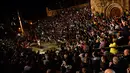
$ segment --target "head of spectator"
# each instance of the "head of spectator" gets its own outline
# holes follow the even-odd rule
[[[118,64],[119,60],[118,57],[114,56],[116,57],[113,57],[113,64]]]
[[[130,67],[127,68],[127,73],[130,73]]]
[[[106,56],[107,56],[109,52],[104,48],[101,48],[101,55]]]
[[[101,62],[105,63],[107,60],[108,59],[104,56],[101,57]]]
[[[115,38],[112,39],[113,43],[114,43],[118,40]]]
[[[121,20],[123,26],[126,26],[126,21],[125,20]]]
[[[111,69],[106,69],[104,73],[115,73],[115,71]]]
[[[66,54],[64,54],[64,59],[67,59],[68,55]]]
[[[54,72],[50,69],[49,69],[45,72],[48,73],[52,73]]]
[[[130,40],[130,36],[129,35],[128,40]]]
[[[84,66],[82,69],[82,73],[86,73],[86,68]]]
[[[88,53],[85,53],[85,56],[86,58],[90,56],[89,55]]]
[[[130,50],[129,49],[125,49],[124,52],[124,56],[126,56],[130,55]]]
[[[121,39],[121,33],[119,31],[117,34],[117,39]]]
[[[128,43],[129,47],[130,45],[130,40]]]
[[[100,47],[98,48],[104,48],[105,46],[105,40],[106,39],[102,38],[100,40]]]
[[[92,55],[94,57],[98,57],[99,56],[97,52],[93,52]]]
[[[80,53],[79,56],[81,58],[83,58],[83,53]]]

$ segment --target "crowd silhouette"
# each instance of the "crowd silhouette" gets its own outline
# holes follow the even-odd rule
[[[129,19],[130,14],[129,11],[123,13],[122,17],[116,17],[106,18],[105,16],[98,13],[96,15],[92,14],[90,8],[88,7],[84,7],[82,8],[68,8],[63,10],[56,16],[55,17],[43,20],[39,20],[36,24],[39,24],[36,26],[35,24],[35,29],[30,29],[27,36],[23,37],[17,36],[17,39],[20,38],[19,40],[5,39],[1,39],[0,42],[0,60],[1,72],[6,73],[107,73],[107,71],[114,71],[111,73],[130,73],[130,49],[130,18]],[[28,42],[32,42],[35,38],[35,40],[39,39],[45,42],[54,41],[59,44],[59,41],[64,41],[64,43],[60,44],[60,49],[55,51],[46,51],[45,54],[39,54],[39,52],[33,52],[31,48],[26,48],[26,46],[25,46]],[[120,46],[125,46],[123,45],[127,45],[127,47],[124,47],[116,48]],[[20,46],[24,43],[25,43],[24,46]]]

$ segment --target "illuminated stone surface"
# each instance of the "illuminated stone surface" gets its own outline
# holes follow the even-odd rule
[[[121,16],[123,12],[123,10],[127,10],[125,9],[129,10],[130,8],[130,0],[92,0],[90,1],[91,7],[91,9],[94,14],[97,12],[100,13],[104,13],[107,17],[114,16]]]

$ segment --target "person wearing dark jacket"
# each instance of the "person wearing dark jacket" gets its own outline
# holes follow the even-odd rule
[[[122,69],[122,73],[126,73],[126,69],[127,69],[130,63],[130,53],[129,49],[125,49],[124,51],[124,55],[121,59],[121,61],[120,59]]]
[[[92,63],[93,73],[99,73],[100,71],[100,57],[99,57],[97,52],[93,52],[92,54],[93,58],[92,59]]]
[[[109,62],[105,56],[102,56],[101,58],[100,69],[103,73],[109,66]]]
[[[118,57],[114,56],[116,57],[113,57],[112,63],[111,61],[109,67],[115,71],[117,73],[122,73],[121,70],[121,65],[120,65]]]

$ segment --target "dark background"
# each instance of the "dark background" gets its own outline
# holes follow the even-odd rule
[[[9,37],[15,38],[15,35],[17,35],[19,26],[19,22],[17,14],[17,11],[19,11],[21,16],[22,22],[24,28],[28,26],[28,23],[25,23],[24,20],[32,20],[37,21],[38,19],[42,19],[46,18],[46,7],[48,7],[48,8],[53,10],[54,9],[66,8],[74,5],[82,4],[90,1],[88,0],[0,0],[0,38],[4,38]],[[12,24],[14,25],[10,24],[13,22],[17,24],[16,25]],[[15,20],[12,18],[16,18]],[[2,27],[4,28],[1,28]]]
[[[18,9],[20,12],[20,13],[24,19],[38,19],[46,17],[46,11],[45,11],[46,9],[44,8],[49,7],[51,9],[56,9],[69,7],[71,6],[80,4],[88,2],[90,0],[2,0],[4,1],[0,1],[0,18],[3,18],[1,19],[9,17],[12,13],[12,12],[16,12]]]

